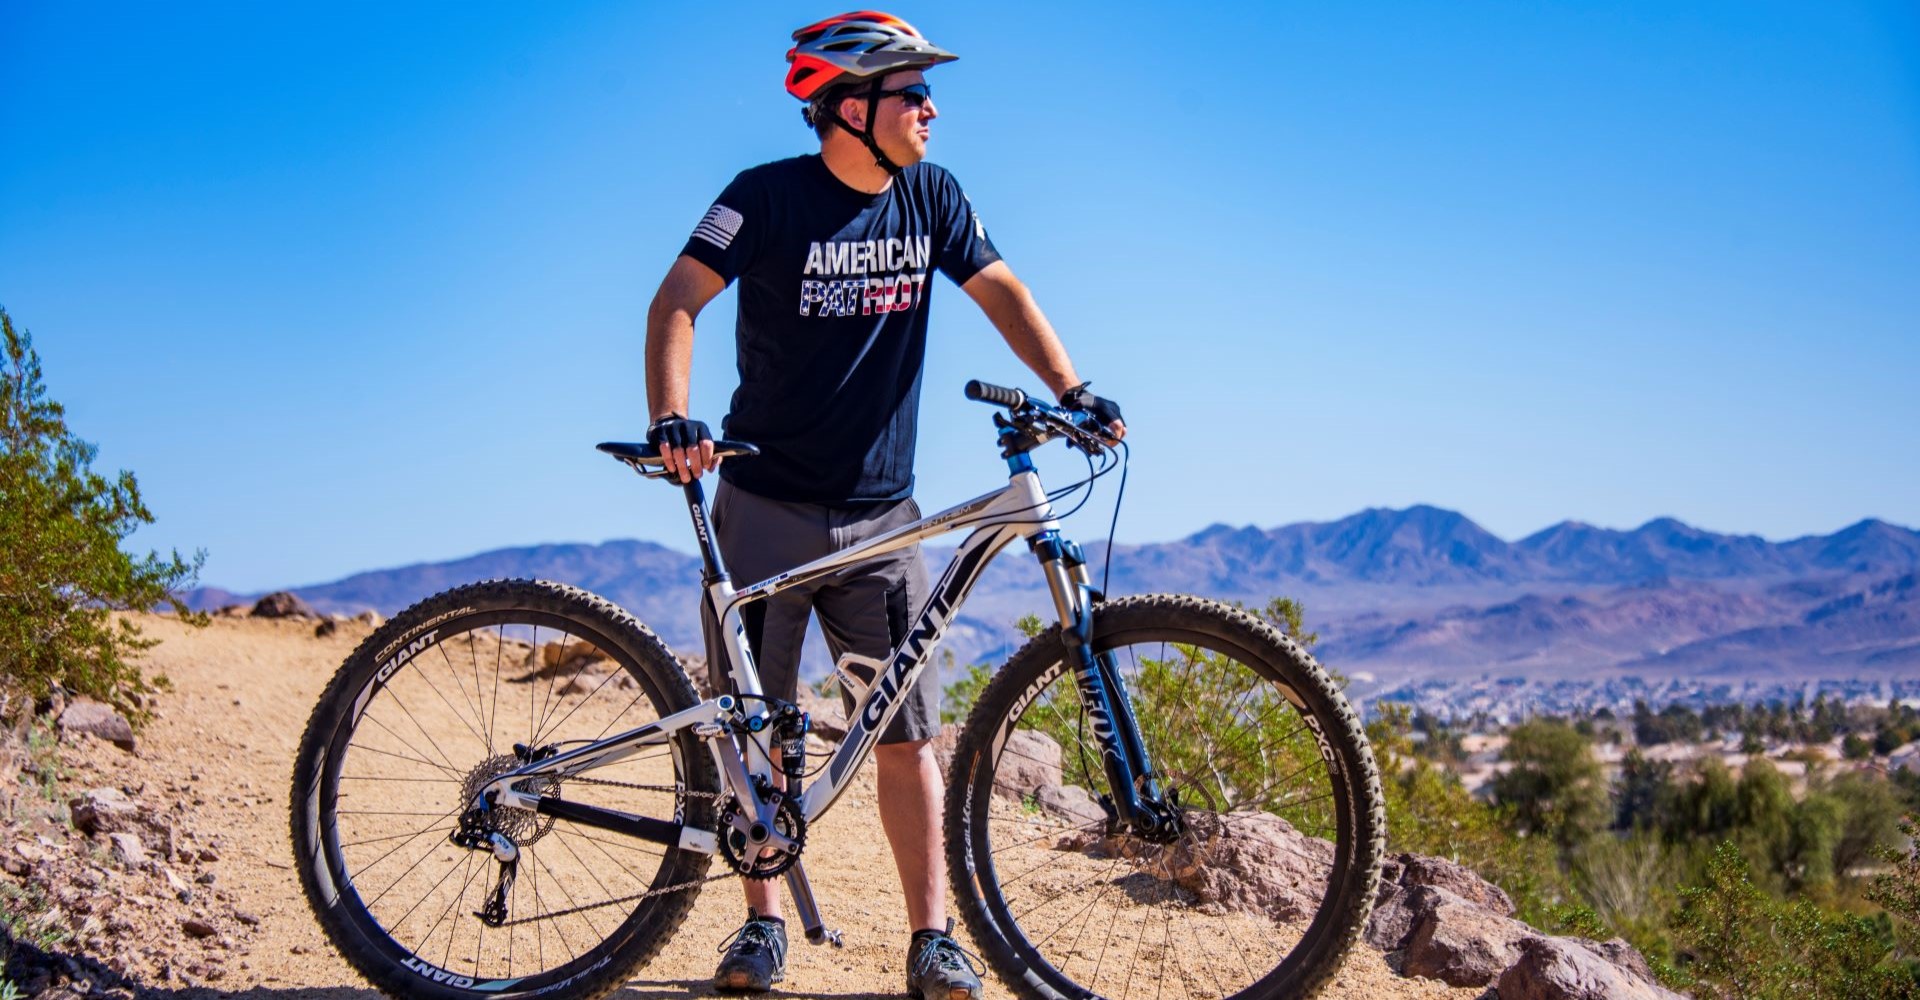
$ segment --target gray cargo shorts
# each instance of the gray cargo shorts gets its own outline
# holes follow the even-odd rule
[[[898,645],[926,599],[929,584],[918,544],[742,606],[741,617],[765,694],[790,701],[796,697],[802,645],[810,614],[817,614],[834,662],[847,652],[883,659]],[[763,497],[721,481],[715,491],[711,519],[715,540],[735,587],[745,587],[922,518],[912,498],[847,508],[781,501]],[[930,739],[939,733],[939,674],[930,664],[878,742],[894,744]],[[723,661],[709,656],[710,679],[716,692],[732,690]],[[708,650],[721,650],[716,624],[707,615]],[[843,690],[841,700],[851,714],[852,696]]]

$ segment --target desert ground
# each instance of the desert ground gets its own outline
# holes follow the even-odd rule
[[[139,797],[169,803],[219,848],[195,853],[190,872],[217,933],[197,940],[162,927],[148,948],[160,956],[176,950],[168,980],[141,985],[179,995],[342,999],[375,995],[358,974],[336,955],[309,910],[295,875],[288,831],[288,787],[297,742],[325,683],[370,627],[346,622],[332,635],[317,639],[312,620],[219,617],[202,630],[163,616],[149,616],[141,624],[162,643],[149,654],[149,666],[172,681],[132,754],[90,738],[68,748],[70,790],[113,786]],[[830,998],[901,996],[907,931],[903,899],[879,833],[870,763],[852,790],[810,831],[805,855],[828,925],[844,932],[845,948],[809,946],[795,933],[781,996]],[[745,907],[734,883],[723,881],[706,885],[686,923],[661,955],[637,972],[619,996],[632,998],[707,995],[717,947],[741,921]],[[1482,992],[1394,974],[1380,954],[1361,945],[1325,996],[1343,998],[1470,998]],[[427,729],[449,726],[440,736],[450,745],[460,737],[447,722],[428,719]],[[987,974],[992,996],[1013,994]],[[70,948],[87,951],[84,937]]]

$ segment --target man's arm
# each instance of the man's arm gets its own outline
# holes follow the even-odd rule
[[[1004,261],[995,261],[969,278],[961,288],[977,303],[1022,362],[1044,381],[1057,399],[1081,383],[1066,350],[1028,290]],[[1108,427],[1116,441],[1125,436],[1125,422],[1116,421]]]
[[[645,349],[646,387],[650,420],[657,420],[669,414],[688,415],[689,386],[695,318],[708,302],[723,290],[726,282],[709,267],[683,254],[673,264],[649,306]],[[718,466],[710,440],[695,448],[663,448],[667,470],[684,483]]]

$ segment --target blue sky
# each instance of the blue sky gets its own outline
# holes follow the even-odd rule
[[[1509,539],[1567,518],[1626,528],[1658,515],[1776,538],[1831,531],[1866,515],[1920,525],[1920,17],[1910,3],[1742,3],[1074,5],[908,3],[895,10],[963,59],[929,74],[939,98],[932,157],[953,171],[1099,391],[1125,403],[1136,449],[1121,539],[1170,540],[1217,521],[1269,525],[1423,501],[1457,509]],[[737,169],[812,148],[781,79],[787,32],[814,12],[786,4],[65,4],[0,1],[0,304],[34,332],[53,393],[108,467],[134,469],[159,519],[138,545],[208,549],[206,582],[245,590],[531,542],[640,537],[691,547],[671,492],[632,478],[590,446],[643,431],[642,345],[645,304],[694,222]],[[963,294],[936,290],[917,493],[930,508],[999,483],[987,410],[959,397],[967,377],[1033,385]],[[695,362],[695,411],[717,422],[732,386],[731,292],[703,315]],[[1099,503],[1075,527],[1088,540],[1106,530]],[[1041,459],[1062,483],[1073,459]]]

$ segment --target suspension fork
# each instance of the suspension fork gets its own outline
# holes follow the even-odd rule
[[[1092,636],[1093,605],[1105,597],[1092,587],[1081,548],[1050,529],[1035,536],[1029,544],[1040,561],[1054,599],[1067,651],[1085,712],[1092,721],[1117,818],[1143,836],[1156,839],[1178,835],[1178,812],[1164,799],[1142,739],[1130,697],[1111,652],[1094,654]]]

